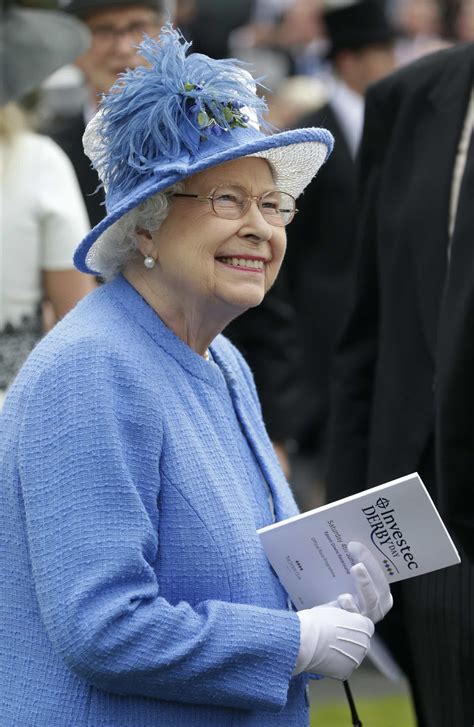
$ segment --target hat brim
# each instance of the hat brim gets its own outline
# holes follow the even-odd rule
[[[243,157],[254,156],[267,159],[271,166],[275,176],[275,181],[281,189],[297,198],[311,181],[332,151],[334,140],[329,130],[319,128],[305,128],[281,132],[267,136],[263,135],[248,142],[204,158],[171,172],[167,175],[155,179],[149,178],[130,195],[117,204],[99,224],[95,226],[79,245],[74,255],[74,263],[77,269],[83,272],[96,275],[102,273],[94,263],[100,248],[103,233],[128,212],[155,194],[178,182],[206,169]]]
[[[2,41],[0,45],[0,64],[3,69],[3,81],[0,85],[0,106],[20,97],[37,86],[56,70],[75,59],[87,49],[90,43],[90,34],[86,26],[78,20],[62,13],[48,10],[28,9],[9,7],[2,22]]]

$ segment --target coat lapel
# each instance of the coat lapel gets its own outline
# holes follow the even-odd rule
[[[346,137],[340,124],[337,116],[329,102],[326,108],[327,123],[323,123],[331,132],[335,138],[335,146],[333,152],[334,153],[337,148],[340,158],[348,167],[355,166],[354,160],[349,147]]]
[[[408,190],[409,204],[407,218],[411,223],[406,229],[412,239],[410,247],[414,252],[415,272],[423,327],[430,352],[435,357],[439,312],[447,266],[449,208],[453,169],[460,135],[471,88],[471,65],[467,53],[459,53],[444,70],[434,88],[421,101],[418,119],[414,132],[414,147],[416,155],[415,171]]]
[[[225,378],[241,428],[259,465],[272,494],[276,520],[278,521],[297,514],[298,510],[288,484],[284,476],[273,449],[258,409],[255,402],[247,390],[242,390],[226,357],[220,355],[217,348],[211,347],[212,354]]]

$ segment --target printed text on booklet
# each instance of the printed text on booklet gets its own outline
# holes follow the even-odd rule
[[[369,548],[382,566],[390,583],[460,563],[459,555],[420,477],[414,473],[261,529],[258,532],[267,557],[297,609],[309,608],[333,600],[342,593],[355,592],[349,570],[354,563],[347,550],[347,542],[360,541]]]

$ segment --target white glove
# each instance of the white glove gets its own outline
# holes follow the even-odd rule
[[[366,655],[374,628],[373,623],[364,616],[346,611],[332,605],[324,605],[302,610],[297,613],[300,620],[300,648],[293,675],[307,671],[345,681],[360,664]]]
[[[350,554],[356,563],[351,569],[351,574],[355,584],[357,595],[355,605],[349,594],[340,595],[337,602],[340,607],[352,612],[356,611],[369,618],[375,623],[383,619],[393,605],[393,600],[388,582],[382,568],[373,555],[361,542],[350,542],[347,547]]]

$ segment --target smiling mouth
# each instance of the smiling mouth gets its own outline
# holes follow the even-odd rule
[[[265,265],[265,260],[249,258],[231,257],[217,257],[217,261],[227,266],[244,271],[256,272],[259,273],[263,272]]]

